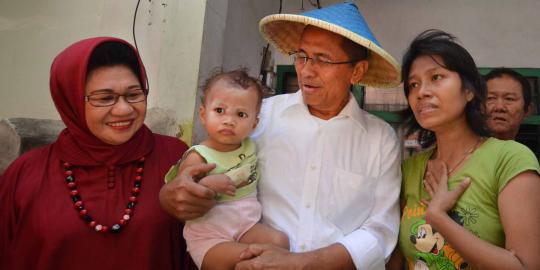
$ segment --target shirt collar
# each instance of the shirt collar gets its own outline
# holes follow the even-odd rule
[[[347,104],[346,105],[336,117],[344,117],[352,119],[356,125],[357,124],[363,131],[366,131],[366,122],[367,124],[365,117],[366,112],[361,109],[358,104],[352,92],[349,96],[349,100]]]
[[[307,106],[304,104],[301,90],[298,90],[298,91],[288,96],[290,97],[286,100],[286,102],[284,112],[296,107],[305,107],[307,110]]]
[[[353,94],[350,94],[348,103],[346,105],[338,115],[331,119],[346,118],[350,118],[362,129],[366,132],[366,124],[365,113],[359,106]],[[306,104],[304,102],[302,95],[301,90],[298,91],[290,95],[286,102],[285,108],[282,113],[282,116],[287,114],[287,113],[299,110],[308,114],[310,114]]]

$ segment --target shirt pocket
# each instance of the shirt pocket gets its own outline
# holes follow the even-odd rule
[[[355,230],[363,224],[369,215],[373,206],[373,198],[375,178],[347,171],[340,169],[336,169],[333,177],[327,187],[324,193],[328,192],[326,198],[320,201],[323,216],[330,222],[340,229],[343,234],[347,234]]]

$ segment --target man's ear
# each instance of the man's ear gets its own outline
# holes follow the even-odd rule
[[[534,106],[532,102],[531,102],[527,108],[527,111],[526,109],[524,117],[527,117],[533,114],[534,110]]]
[[[369,64],[367,60],[361,60],[356,63],[354,67],[350,82],[352,84],[357,84],[364,76],[368,69]]]

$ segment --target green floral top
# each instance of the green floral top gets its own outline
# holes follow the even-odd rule
[[[505,246],[505,236],[498,209],[498,195],[513,178],[524,171],[531,170],[540,173],[539,164],[534,154],[526,147],[514,141],[504,141],[493,138],[489,138],[485,143],[474,152],[463,166],[449,178],[449,188],[454,189],[466,176],[471,178],[471,184],[461,197],[454,208],[449,213],[454,220],[482,239],[501,247]],[[433,149],[417,154],[406,160],[402,167],[403,177],[401,198],[404,205],[400,228],[399,245],[407,261],[408,269],[470,269],[466,261],[445,241],[444,236],[432,228],[425,220],[426,207],[420,203],[421,199],[429,199],[422,182],[428,161],[432,155]]]

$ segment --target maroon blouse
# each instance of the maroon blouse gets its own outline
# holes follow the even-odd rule
[[[170,166],[176,162],[188,147],[176,138],[153,134],[145,125],[125,144],[117,146],[107,145],[92,135],[86,126],[84,112],[84,84],[88,59],[95,46],[108,41],[127,43],[116,38],[94,38],[77,42],[58,55],[51,69],[51,94],[66,128],[55,143],[30,151],[13,162],[0,177],[0,269],[196,269],[187,254],[182,236],[182,224],[164,212],[159,205],[158,193],[163,183],[164,176]],[[131,194],[138,158],[145,157],[143,178],[138,203],[128,224],[119,234],[97,232],[88,226],[74,209],[61,161],[73,163],[73,173],[81,196],[90,215],[101,224],[111,226],[121,219]],[[141,68],[139,76],[145,82],[144,67],[140,61]]]

